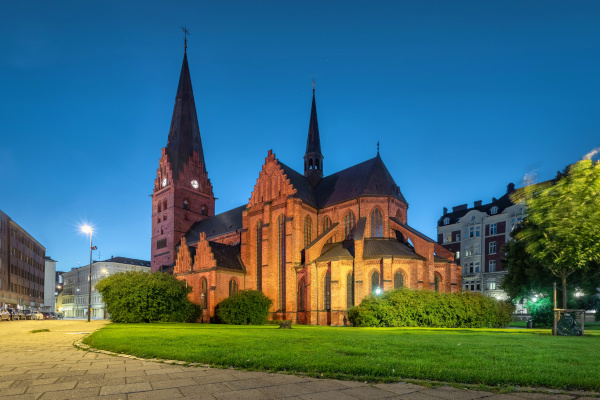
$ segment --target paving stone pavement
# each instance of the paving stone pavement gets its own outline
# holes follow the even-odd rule
[[[425,400],[455,399],[468,400],[478,399],[513,400],[533,399],[540,400],[563,400],[592,398],[593,393],[571,392],[565,394],[531,393],[525,392],[502,394],[440,386],[433,389],[409,383],[376,384],[304,377],[291,375],[174,365],[80,350],[74,347],[73,343],[93,331],[105,325],[104,321],[59,320],[55,321],[0,321],[0,399],[17,399],[47,400],[62,399],[103,399],[107,400],[170,399],[182,398],[215,400],[242,399],[275,399],[330,400],[381,399]],[[49,332],[31,333],[34,329],[49,329]]]

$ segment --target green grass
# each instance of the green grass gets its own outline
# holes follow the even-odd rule
[[[167,359],[254,370],[283,371],[321,377],[367,381],[389,382],[404,379],[416,379],[506,387],[515,386],[527,386],[569,389],[600,390],[600,364],[597,359],[600,348],[600,331],[587,330],[584,337],[552,337],[549,330],[529,329],[445,329],[423,328],[350,328],[294,326],[292,330],[282,330],[275,326],[239,326],[188,324],[111,324],[87,337],[83,342],[95,348],[144,357]]]
[[[32,333],[47,332],[51,331],[48,329],[37,329],[39,330],[35,330],[29,331]]]

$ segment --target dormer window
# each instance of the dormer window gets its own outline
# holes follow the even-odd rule
[[[443,223],[444,225],[448,225],[450,221],[450,219],[451,218],[447,217],[443,219]]]
[[[492,214],[493,215],[498,213],[498,208],[497,206],[493,206],[490,210],[490,214]]]

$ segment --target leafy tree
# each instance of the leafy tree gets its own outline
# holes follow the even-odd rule
[[[570,166],[566,175],[557,181],[554,185],[540,186],[532,186],[525,199],[529,221],[516,237],[524,242],[526,251],[542,265],[560,279],[562,287],[563,307],[567,306],[566,281],[576,271],[586,272],[593,262],[600,262],[600,201],[600,162],[595,162],[590,159],[584,159]]]
[[[96,288],[103,298],[106,304],[106,308],[111,320],[118,323],[161,322],[197,322],[202,309],[188,300],[187,295],[192,291],[192,287],[186,287],[185,282],[181,281],[170,275],[159,272],[149,273],[135,271],[133,272],[117,273],[103,279],[96,284]]]

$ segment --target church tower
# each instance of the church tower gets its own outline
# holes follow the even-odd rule
[[[323,177],[323,156],[321,152],[320,140],[318,126],[315,98],[315,84],[313,80],[313,91],[311,112],[309,126],[306,150],[304,157],[304,175],[309,181],[313,187],[317,185]]]
[[[207,174],[196,111],[187,57],[187,39],[186,37],[183,61],[175,102],[167,145],[162,151],[152,197],[152,221],[151,268],[153,272],[175,263],[174,248],[193,223],[214,215],[215,209],[215,200],[211,184]]]

